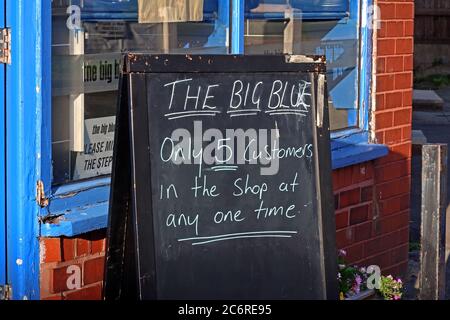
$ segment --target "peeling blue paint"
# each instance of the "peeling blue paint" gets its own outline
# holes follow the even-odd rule
[[[37,0],[31,2],[27,0],[6,0],[6,12],[7,26],[11,28],[11,46],[12,64],[7,66],[6,107],[6,170],[7,248],[7,281],[13,287],[13,299],[39,299],[39,262],[38,223],[39,207],[35,201],[36,185],[42,174],[41,161],[36,155],[41,152],[42,146],[41,142],[42,110],[43,103],[42,94],[43,90],[35,90],[39,88],[44,89],[43,81],[42,56],[43,52],[42,31],[42,17],[43,1],[50,4],[50,0]]]
[[[6,284],[6,225],[5,190],[5,142],[5,137],[3,133],[5,132],[5,110],[3,102],[5,101],[5,76],[5,66],[0,64],[0,101],[2,101],[2,107],[0,110],[0,132],[2,133],[0,136],[0,285]],[[4,1],[0,1],[0,26],[2,29],[5,25],[5,14]]]
[[[68,213],[60,217],[49,223],[42,224],[41,231],[41,236],[46,237],[54,237],[65,236],[70,237],[107,227],[108,213],[108,201],[102,203],[75,208]]]

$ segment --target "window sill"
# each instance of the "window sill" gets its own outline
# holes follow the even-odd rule
[[[57,217],[52,219],[52,221],[41,224],[41,237],[54,237],[65,236],[70,237],[107,227],[109,201],[104,201],[106,202],[99,203],[89,206],[75,208],[61,215],[55,214]]]
[[[41,223],[41,237],[54,237],[65,236],[70,237],[107,227],[109,201],[97,202],[91,205],[86,199],[95,199],[94,194],[102,194],[103,199],[107,199],[108,187],[101,183],[98,187],[85,190],[78,195],[85,199],[82,206],[78,200],[67,197],[61,196],[61,199],[55,199],[56,204],[50,205],[50,211],[53,218],[48,222]],[[373,160],[387,155],[389,151],[385,145],[367,143],[367,134],[361,133],[360,134],[352,135],[346,137],[338,138],[332,140],[332,168],[333,170]],[[63,199],[63,205],[58,204]],[[52,207],[58,210],[51,210]]]
[[[369,161],[386,156],[389,152],[387,145],[368,143],[369,139],[368,133],[365,131],[361,131],[357,129],[350,129],[346,135],[342,136],[332,136],[331,142],[332,156],[332,169],[334,170],[352,165]]]
[[[332,150],[332,168],[333,170],[373,160],[387,155],[389,151],[388,147],[384,145],[376,144],[361,143],[357,144],[349,145],[345,147],[334,150]]]

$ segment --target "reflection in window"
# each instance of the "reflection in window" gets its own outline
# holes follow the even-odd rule
[[[248,0],[245,7],[245,54],[278,54],[287,53],[313,55],[325,55],[327,59],[327,79],[330,96],[330,119],[332,130],[342,129],[358,125],[357,119],[358,97],[358,75],[359,40],[358,21],[359,13],[358,4],[359,0],[352,0],[352,7],[349,0],[318,0],[314,1],[298,0],[285,1],[281,0]]]

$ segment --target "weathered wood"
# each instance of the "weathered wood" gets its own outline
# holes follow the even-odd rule
[[[285,10],[285,18],[287,22],[284,31],[283,44],[284,42],[284,48],[283,52],[286,54],[293,54],[294,48],[294,23],[295,23],[293,10],[294,9],[290,8]]]
[[[415,43],[420,44],[448,44],[450,37],[450,1],[446,0],[437,0],[433,1],[427,0],[415,0]]]
[[[444,10],[436,9],[420,9],[415,11],[415,16],[450,16],[450,10],[448,9]]]
[[[446,200],[447,154],[447,144],[428,144],[423,146],[422,153],[422,190],[421,223],[421,242],[419,292],[419,299],[424,300],[438,300],[444,298],[445,286],[444,240]]]
[[[448,205],[447,208],[446,212],[445,229],[445,267],[446,273],[450,271],[450,205]],[[450,285],[446,288],[445,292],[450,292]]]

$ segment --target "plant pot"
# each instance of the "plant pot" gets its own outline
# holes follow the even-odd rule
[[[364,290],[366,291],[362,291],[359,293],[347,298],[344,299],[346,300],[377,300],[381,299],[379,297],[374,290]]]

